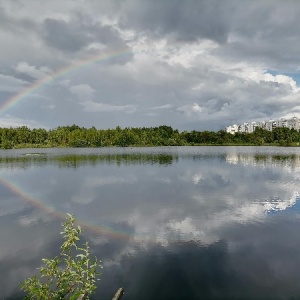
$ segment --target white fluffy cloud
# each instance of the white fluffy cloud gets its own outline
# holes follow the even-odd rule
[[[79,98],[80,102],[79,102],[81,106],[82,106],[84,111],[89,112],[98,112],[96,113],[103,112],[135,112],[136,110],[136,106],[134,105],[115,105],[107,103],[97,102],[94,101],[94,95],[96,94],[96,90],[94,89],[90,86],[86,84],[79,84],[81,85],[71,86],[70,89],[71,93]]]
[[[50,73],[51,75],[51,71],[48,67],[44,66],[43,66],[39,68],[30,65],[26,62],[20,62],[16,65],[15,69],[17,72],[26,74],[35,79],[40,79],[49,76]]]
[[[100,128],[110,128],[119,125],[127,126],[170,125],[179,129],[223,129],[227,124],[289,116],[300,115],[299,104],[299,77],[298,56],[300,45],[298,37],[300,4],[291,1],[285,4],[277,0],[267,4],[257,0],[245,3],[229,0],[221,4],[217,1],[177,1],[137,3],[131,0],[116,2],[90,2],[83,5],[81,1],[72,1],[41,3],[30,0],[19,9],[19,3],[0,0],[0,35],[2,42],[0,55],[4,58],[0,64],[0,102],[4,103],[19,93],[22,88],[38,80],[48,83],[37,89],[40,96],[46,97],[50,103],[29,102],[31,94],[19,100],[26,103],[28,110],[21,109],[18,105],[11,107],[9,113],[17,118],[26,119],[29,110],[40,124],[43,107],[54,107],[52,114],[43,119],[45,126],[52,127],[69,123],[79,123],[83,126],[93,125]],[[105,117],[107,112],[114,112],[115,118]],[[54,79],[48,82],[47,77]]]
[[[131,113],[136,111],[136,106],[132,105],[113,105],[105,103],[98,103],[91,101],[86,101],[79,103],[84,107],[84,111],[89,112],[126,112]]]
[[[190,116],[194,114],[199,115],[203,110],[202,106],[201,108],[197,103],[195,103],[191,105],[182,106],[177,108],[177,111],[180,112],[181,112],[187,115],[188,116]]]
[[[0,127],[5,127],[7,128],[12,127],[16,127],[27,126],[31,128],[38,128],[43,127],[43,124],[36,122],[38,121],[27,119],[23,119],[17,118],[8,114],[7,114],[0,119]]]
[[[78,85],[69,87],[72,94],[77,96],[80,100],[85,101],[87,101],[93,99],[94,95],[96,91],[90,86],[87,84],[80,84]]]
[[[13,93],[17,93],[22,89],[28,84],[28,82],[8,75],[0,74],[0,91],[8,92]]]

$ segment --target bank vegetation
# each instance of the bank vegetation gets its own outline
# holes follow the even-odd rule
[[[70,126],[63,126],[48,130],[41,128],[31,129],[25,126],[14,128],[0,128],[0,146],[2,149],[23,148],[62,147],[141,147],[164,146],[187,146],[210,145],[220,146],[221,145],[263,145],[286,146],[299,146],[300,142],[300,133],[294,129],[282,128],[277,128],[271,131],[258,128],[252,133],[242,133],[230,134],[223,130],[217,131],[187,131],[179,132],[178,130],[166,125],[156,127],[128,128],[120,128],[119,126],[114,129],[101,129],[80,127],[76,125]]]

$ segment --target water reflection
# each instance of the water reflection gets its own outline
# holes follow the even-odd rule
[[[18,157],[0,157],[0,168],[29,168],[36,165],[43,166],[51,164],[56,165],[60,167],[66,167],[77,168],[86,165],[95,166],[102,163],[109,164],[125,165],[138,164],[153,164],[168,165],[173,163],[173,160],[178,160],[178,157],[170,155],[164,154],[155,155],[143,154],[121,154],[109,155],[111,154],[101,155],[92,154],[88,155],[72,155],[52,156],[48,156],[42,153],[38,155],[25,155]]]
[[[244,166],[251,165],[257,165],[267,167],[287,167],[293,170],[300,167],[300,156],[295,154],[287,155],[273,154],[275,155],[257,154],[253,156],[250,156],[246,154],[227,154],[226,156],[226,160],[228,163],[235,164],[243,164]]]
[[[300,274],[298,270],[300,247],[297,229],[299,225],[299,155],[296,149],[273,148],[215,147],[176,148],[126,149],[81,149],[37,150],[28,155],[23,151],[7,151],[0,160],[0,174],[2,181],[0,188],[0,239],[0,270],[1,274],[0,287],[5,299],[20,297],[17,287],[18,282],[31,274],[40,263],[41,258],[55,255],[60,243],[58,235],[61,220],[66,212],[74,213],[86,229],[84,239],[91,241],[93,252],[102,259],[105,267],[102,281],[97,295],[109,300],[117,287],[124,286],[126,291],[125,299],[286,299],[300,295],[298,285]]]

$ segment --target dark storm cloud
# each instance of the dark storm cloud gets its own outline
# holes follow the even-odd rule
[[[76,52],[92,43],[101,43],[104,47],[118,48],[122,48],[126,47],[126,43],[120,36],[118,32],[113,27],[96,22],[91,21],[77,15],[76,18],[68,22],[61,19],[47,18],[43,21],[42,26],[43,37],[46,43],[50,46],[58,49],[64,51]]]
[[[209,1],[199,0],[200,1],[188,0],[184,1],[180,0],[170,0],[162,1],[157,0],[153,1],[140,1],[142,2],[130,1],[124,2],[122,7],[124,10],[120,20],[121,27],[132,28],[139,31],[142,30],[149,34],[157,37],[166,36],[174,37],[176,40],[188,42],[194,41],[200,38],[206,38],[214,40],[220,43],[226,42],[230,28],[230,3],[213,0]]]
[[[300,3],[297,1],[285,1],[285,2],[274,0],[276,1],[244,1],[236,2],[235,11],[230,21],[231,27],[231,35],[232,39],[228,46],[218,50],[228,57],[235,57],[239,59],[250,59],[265,63],[271,64],[277,69],[283,68],[287,70],[292,69],[299,68],[298,54],[300,45],[299,35],[300,25],[298,18],[300,11]]]
[[[91,1],[84,4],[80,1],[63,1],[39,2],[31,0],[25,1],[0,1],[0,35],[1,41],[0,56],[5,58],[0,65],[0,74],[30,81],[41,76],[41,70],[56,70],[103,53],[124,52],[132,54],[114,57],[64,75],[62,81],[69,82],[69,86],[54,81],[49,88],[43,88],[38,91],[47,100],[35,102],[26,98],[27,110],[15,105],[13,118],[26,120],[44,115],[43,121],[47,127],[79,122],[81,126],[93,126],[105,128],[118,126],[153,126],[166,124],[181,129],[220,129],[232,123],[281,117],[299,112],[298,87],[291,75],[284,77],[283,74],[297,74],[300,68],[299,61],[300,42],[299,38],[300,24],[298,17],[300,13],[300,3],[289,0],[284,2],[277,0],[270,1],[208,0],[191,0],[139,1],[135,0]],[[90,86],[94,91],[93,98],[83,103],[69,89],[75,86]],[[13,89],[6,85],[7,78],[2,76],[0,87],[7,92]],[[121,107],[135,107],[131,114],[123,113]],[[154,111],[150,107],[166,107]]]
[[[37,30],[38,29],[35,23],[29,18],[24,17],[19,19],[14,17],[14,16],[9,15],[4,7],[3,7],[0,2],[0,26],[2,31],[9,31],[15,34],[18,34],[31,31],[33,32]]]
[[[44,37],[47,44],[54,47],[64,51],[77,51],[84,47],[88,41],[88,37],[83,34],[83,32],[77,32],[76,28],[71,28],[64,20],[46,19],[43,23]]]

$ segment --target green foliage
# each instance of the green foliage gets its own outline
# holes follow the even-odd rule
[[[157,146],[172,146],[207,145],[271,145],[294,146],[299,145],[300,141],[300,132],[293,129],[283,128],[276,128],[272,131],[268,131],[257,127],[254,133],[237,133],[233,135],[222,130],[216,132],[210,131],[185,131],[181,133],[177,130],[165,125],[156,127],[128,128],[130,127],[122,128],[118,126],[114,129],[98,130],[94,127],[88,129],[75,125],[58,127],[48,131],[44,129],[30,129],[24,126],[17,128],[0,128],[0,147],[4,149],[33,147],[31,148],[41,147],[129,147],[134,146],[138,147]]]
[[[63,231],[62,233],[64,241],[60,248],[60,255],[55,257],[52,259],[42,259],[43,263],[43,266],[39,268],[40,274],[40,279],[36,276],[27,279],[21,284],[21,289],[29,294],[24,299],[54,300],[65,299],[76,300],[80,295],[84,295],[84,299],[89,299],[89,295],[93,293],[96,287],[96,280],[99,280],[100,273],[98,271],[101,267],[100,262],[96,257],[91,259],[88,243],[85,243],[83,247],[78,247],[79,236],[82,232],[80,226],[74,227],[75,219],[73,215],[68,214],[67,220],[63,225]]]

